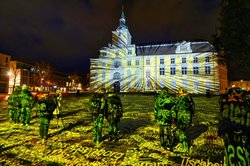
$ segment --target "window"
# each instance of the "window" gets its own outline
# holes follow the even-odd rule
[[[187,75],[187,67],[182,67],[182,75]]]
[[[175,67],[171,67],[170,70],[170,75],[175,75],[176,73],[176,69],[175,71],[176,68]]]
[[[94,79],[97,80],[98,78],[98,73],[94,73]]]
[[[150,78],[150,71],[146,71],[146,78]]]
[[[175,58],[171,58],[171,64],[175,64]]]
[[[205,57],[205,62],[210,62],[210,57],[208,56]]]
[[[129,69],[127,72],[127,76],[128,78],[131,77],[131,71]]]
[[[130,88],[131,87],[131,83],[129,82],[127,82],[127,88]]]
[[[115,68],[119,68],[121,66],[121,62],[119,61],[114,61],[114,66]]]
[[[160,75],[165,75],[165,68],[160,68]]]
[[[210,90],[211,89],[210,82],[211,81],[206,81],[206,89]]]
[[[137,79],[140,75],[140,71],[138,70],[136,70],[136,74],[135,72]]]
[[[211,67],[209,66],[205,66],[205,74],[209,75],[210,73],[211,75]]]
[[[160,59],[160,64],[164,64],[164,59]]]
[[[194,89],[198,90],[199,88],[199,83],[200,82],[196,81],[194,83]]]
[[[193,67],[193,73],[194,75],[198,75],[199,73],[199,67]]]
[[[139,65],[140,63],[140,61],[138,60],[136,60],[136,65]]]
[[[103,52],[103,53],[104,58],[107,54],[106,52]]]
[[[162,79],[160,82],[160,87],[163,88],[165,87],[165,83]]]
[[[150,59],[146,59],[146,65],[150,65]]]
[[[128,60],[127,63],[128,66],[131,66],[131,60]]]
[[[121,77],[119,72],[115,72],[113,76],[113,79],[116,80],[120,80]]]
[[[106,66],[106,62],[102,62],[102,66],[105,67]]]
[[[182,63],[186,63],[186,58],[182,58]]]
[[[182,84],[183,88],[188,88],[188,84],[187,80],[182,80]]]
[[[106,73],[104,72],[102,72],[102,80],[105,80],[106,76]]]
[[[194,57],[193,62],[194,63],[198,63],[198,57]]]
[[[131,55],[132,54],[132,50],[128,50],[128,54]]]
[[[172,89],[176,89],[176,82],[174,81],[171,82],[171,87]]]
[[[147,88],[150,88],[150,82],[151,81],[147,80]]]
[[[119,56],[119,51],[116,51],[116,56]]]

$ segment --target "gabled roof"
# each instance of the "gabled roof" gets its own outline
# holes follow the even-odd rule
[[[161,55],[176,54],[176,50],[178,45],[183,44],[181,43],[172,43],[168,44],[156,44],[148,45],[150,44],[144,45],[137,45],[136,48],[136,55],[140,56],[147,55]],[[192,53],[210,52],[214,52],[215,51],[214,47],[208,42],[207,41],[203,42],[190,42],[190,46],[191,46]]]

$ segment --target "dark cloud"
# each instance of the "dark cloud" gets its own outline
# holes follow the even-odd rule
[[[115,30],[119,23],[119,18],[121,14],[121,1],[117,0],[102,1],[98,0],[74,0],[70,1],[66,0],[24,0],[26,1],[14,0],[8,1],[4,0],[0,0],[0,52],[6,53],[12,55],[12,59],[23,60],[29,62],[33,62],[39,60],[46,60],[59,70],[68,73],[72,72],[85,73],[89,71],[89,57],[98,57],[98,50],[104,46],[111,42],[111,31]],[[124,7],[127,24],[132,35],[132,42],[136,44],[163,42],[200,39],[211,40],[211,36],[214,31],[219,9],[219,0],[191,0],[187,1],[179,0],[123,0]]]

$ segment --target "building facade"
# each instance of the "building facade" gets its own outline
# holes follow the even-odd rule
[[[55,91],[56,89],[60,89],[63,91],[67,91],[67,85],[66,87],[67,82],[69,82],[68,76],[67,74],[55,71],[52,68],[48,69],[48,67],[42,68],[44,67],[39,67],[38,65],[34,65],[18,61],[10,61],[9,82],[8,92],[11,93],[13,92],[13,88],[16,86],[21,86],[25,85],[29,86],[29,87],[31,91],[35,91],[40,87],[41,87],[46,91]]]
[[[0,93],[7,93],[8,91],[9,75],[8,75],[10,63],[11,56],[6,54],[0,53]]]
[[[185,41],[174,43],[169,43],[145,45],[136,45],[131,43],[132,38],[125,21],[124,13],[122,12],[118,28],[114,31],[112,31],[112,44],[108,44],[108,47],[104,47],[100,49],[99,58],[94,59],[90,59],[90,90],[95,91],[102,87],[112,87],[115,82],[120,82],[120,89],[122,92],[147,91],[158,91],[167,86],[172,92],[176,92],[181,87],[185,88],[191,93],[204,93],[209,90],[218,94],[220,87],[227,87],[227,71],[226,67],[220,66],[217,62],[217,54],[213,46],[208,41],[194,42],[189,42]]]

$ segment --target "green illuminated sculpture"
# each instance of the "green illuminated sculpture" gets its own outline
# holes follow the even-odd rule
[[[107,103],[105,95],[105,90],[106,89],[102,88],[98,91],[98,93],[93,95],[90,101],[89,105],[89,109],[92,113],[93,123],[93,141],[97,143],[98,143],[101,141],[102,137],[102,133],[103,123],[104,115],[107,105]]]
[[[174,137],[174,133],[171,132],[172,125],[174,125],[176,117],[176,114],[174,110],[175,102],[174,98],[171,96],[170,95],[168,91],[168,88],[163,88],[160,94],[156,99],[154,106],[154,113],[157,123],[160,127],[160,140],[161,146],[166,146],[168,147],[172,145],[173,143]],[[164,132],[166,130],[167,137],[165,140],[164,136]]]
[[[109,130],[109,140],[117,139],[117,133],[118,123],[122,117],[123,115],[122,103],[120,97],[115,93],[114,89],[110,89],[108,90],[107,105],[107,113],[106,111],[105,116],[107,120],[109,123],[108,132]]]
[[[57,106],[55,99],[53,96],[50,96],[46,94],[44,94],[38,98],[37,104],[36,108],[39,114],[40,124],[40,136],[45,142],[48,137],[48,131],[50,123],[50,119],[51,120],[53,116],[53,112]]]
[[[192,121],[192,117],[194,114],[194,106],[195,106],[194,102],[192,98],[187,92],[187,91],[181,88],[180,89],[178,95],[178,97],[175,109],[176,110],[177,118],[177,127],[178,129],[176,133],[176,137],[179,142],[182,143],[183,152],[188,151],[188,141],[187,137],[185,133],[186,129],[188,129],[191,125]]]
[[[21,88],[18,86],[17,85],[14,89],[14,90],[10,96],[9,95],[8,101],[8,105],[9,121],[12,122],[17,123],[20,121],[19,117],[20,119],[21,106],[21,102],[19,96],[19,95],[21,92]]]
[[[29,125],[30,121],[31,113],[31,109],[33,108],[35,100],[30,91],[29,91],[27,86],[25,85],[23,85],[22,88],[22,90],[19,96],[21,101],[21,107],[22,105],[21,112],[21,121],[22,125]]]

